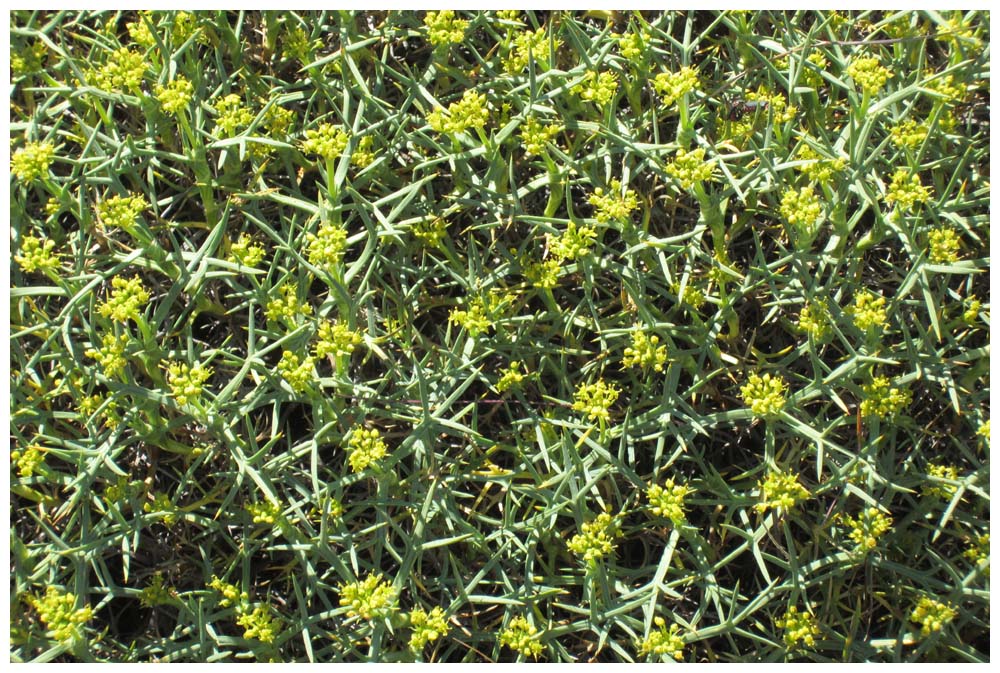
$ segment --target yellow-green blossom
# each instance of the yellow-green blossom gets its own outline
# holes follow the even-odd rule
[[[747,382],[741,389],[742,398],[754,415],[763,418],[772,418],[778,416],[786,406],[786,398],[787,382],[779,376],[751,374],[748,378]]]
[[[566,231],[557,237],[548,234],[548,246],[551,253],[556,259],[568,261],[574,260],[588,254],[596,238],[596,228],[585,225],[579,225],[571,219],[567,224]]]
[[[877,417],[883,419],[891,417],[903,411],[910,403],[912,395],[909,390],[894,386],[888,377],[874,377],[871,384],[863,386],[864,398],[860,405],[861,414],[866,417]]]
[[[333,161],[339,158],[346,149],[349,141],[349,135],[342,127],[331,123],[322,123],[314,129],[305,130],[305,139],[301,144],[303,152],[317,155],[327,161]]]
[[[695,490],[686,485],[675,484],[674,479],[670,477],[662,487],[656,483],[649,486],[646,493],[650,506],[650,510],[653,515],[668,518],[675,525],[679,525],[686,520],[684,499]]]
[[[711,179],[715,164],[713,160],[705,160],[705,149],[700,147],[688,152],[682,148],[678,149],[674,160],[665,167],[666,172],[679,181],[684,190],[690,189],[697,183]]]
[[[303,65],[306,65],[314,60],[313,53],[318,49],[322,47],[322,40],[318,38],[310,40],[309,35],[300,25],[295,25],[287,29],[282,37],[282,46],[283,54],[287,57],[297,61]]]
[[[875,328],[883,328],[887,326],[887,318],[886,301],[884,297],[876,296],[865,289],[856,294],[852,306],[847,310],[853,317],[853,322],[858,329],[865,331]]]
[[[346,323],[341,322],[323,321],[317,331],[317,342],[315,348],[315,354],[317,358],[323,358],[331,355],[335,357],[350,355],[355,350],[356,346],[362,343],[362,335],[358,332],[350,329]]]
[[[788,650],[806,647],[815,647],[816,639],[820,634],[819,626],[815,617],[807,612],[799,612],[797,606],[790,606],[782,618],[774,620],[775,627],[784,630],[783,639]]]
[[[930,190],[922,185],[919,175],[910,173],[908,169],[902,168],[896,170],[892,177],[891,182],[885,197],[886,204],[898,204],[903,210],[911,210],[914,205],[926,202],[931,196]]]
[[[153,499],[151,502],[147,501],[142,507],[145,512],[159,515],[164,525],[168,526],[172,526],[176,523],[177,519],[178,510],[169,495],[163,492],[158,492],[153,495]]]
[[[847,69],[848,74],[854,82],[860,86],[864,92],[870,95],[877,93],[892,76],[892,72],[883,66],[878,58],[873,56],[867,57],[858,56],[851,59]]]
[[[374,137],[371,135],[366,135],[359,140],[351,156],[351,164],[361,168],[365,168],[372,164],[376,159],[376,155],[373,150],[374,142]]]
[[[428,11],[424,19],[424,24],[428,30],[428,38],[432,45],[439,46],[462,43],[469,21],[456,18],[454,10],[442,10],[440,11]]]
[[[603,188],[597,187],[587,201],[595,208],[594,218],[601,222],[619,221],[624,222],[629,221],[631,212],[638,208],[638,199],[634,190],[629,189],[622,196],[622,183],[618,180],[612,180],[607,195]]]
[[[32,273],[38,270],[44,272],[57,270],[60,264],[58,257],[54,252],[55,241],[50,239],[43,239],[30,235],[23,235],[20,240],[20,252],[13,257],[22,270],[26,273]]]
[[[654,655],[658,657],[669,656],[680,662],[683,658],[684,639],[680,634],[680,626],[675,623],[671,624],[668,631],[664,617],[657,616],[653,619],[657,629],[651,630],[647,637],[637,644],[638,652],[640,656]]]
[[[106,377],[111,378],[117,377],[125,368],[127,361],[124,355],[126,347],[131,339],[128,334],[117,335],[109,332],[102,336],[102,345],[100,349],[91,348],[84,353],[87,357],[97,360],[101,366]]]
[[[387,618],[397,609],[398,591],[380,574],[369,573],[363,581],[344,584],[340,586],[340,605],[348,608],[347,612],[348,616],[359,616],[366,620],[371,620]]]
[[[653,369],[658,372],[662,372],[667,359],[667,353],[666,346],[659,344],[660,339],[658,335],[647,335],[643,329],[636,329],[632,334],[632,345],[624,349],[623,366],[628,367],[641,367],[645,369]]]
[[[451,104],[446,112],[442,110],[438,110],[428,113],[426,119],[431,128],[440,133],[457,134],[464,133],[468,128],[479,129],[486,127],[489,116],[486,95],[470,89],[465,92],[460,100]]]
[[[987,420],[981,424],[976,433],[978,437],[979,436],[985,439],[988,445],[990,441],[990,420]]]
[[[307,390],[314,378],[313,359],[310,355],[301,359],[295,352],[284,350],[276,369],[296,394]]]
[[[321,269],[330,270],[341,261],[347,246],[347,232],[343,225],[328,222],[321,225],[316,234],[309,233],[306,237],[309,263]]]
[[[242,233],[237,241],[232,243],[227,261],[250,268],[256,267],[263,259],[265,255],[265,249],[259,244],[254,242],[251,236],[246,233]]]
[[[806,59],[801,71],[801,83],[805,86],[814,88],[818,88],[824,85],[825,81],[821,73],[827,71],[830,63],[820,51],[813,51]],[[810,63],[815,69],[808,67]]]
[[[910,621],[921,624],[921,635],[926,638],[933,633],[941,631],[944,626],[952,621],[958,613],[951,605],[932,599],[928,595],[920,598],[910,617]]]
[[[808,498],[809,494],[793,472],[771,472],[757,484],[761,492],[762,502],[755,506],[758,511],[762,512],[768,509],[789,509],[800,501]]]
[[[274,619],[269,606],[265,605],[258,605],[251,611],[239,615],[236,619],[237,624],[244,628],[244,637],[248,639],[255,639],[264,643],[272,643],[280,632],[282,624]]]
[[[613,37],[617,39],[620,53],[623,58],[637,65],[646,50],[641,32],[630,32],[623,35],[619,34],[613,34]]]
[[[291,284],[286,284],[278,287],[277,292],[280,296],[268,302],[266,306],[265,314],[268,320],[276,321],[282,318],[293,322],[297,316],[307,316],[312,314],[312,308],[310,304],[301,302],[298,298],[296,288]]]
[[[942,226],[928,231],[928,241],[930,249],[929,256],[931,262],[941,264],[947,264],[959,261],[960,239],[956,231],[950,228]]]
[[[967,549],[963,552],[963,556],[974,564],[978,566],[985,561],[989,561],[990,555],[990,533],[985,533],[976,536],[970,541]],[[987,566],[982,569],[985,575],[989,576],[989,567]]]
[[[573,92],[580,96],[583,100],[593,102],[602,107],[608,104],[614,96],[618,87],[618,79],[615,73],[608,71],[599,72],[592,70],[588,70],[585,75],[584,80],[572,88]]]
[[[601,378],[594,383],[581,383],[575,392],[572,408],[577,411],[585,414],[588,420],[593,421],[599,420],[606,423],[610,418],[610,408],[617,400],[621,390],[613,385],[606,384]]]
[[[272,525],[279,520],[282,514],[282,506],[268,500],[266,501],[248,503],[244,506],[246,510],[251,516],[253,524],[265,524]]]
[[[979,316],[982,305],[980,301],[973,295],[968,298],[964,301],[963,314],[962,318],[967,323],[972,323],[976,321]]]
[[[40,446],[36,444],[32,444],[22,451],[18,448],[11,452],[10,456],[12,465],[17,465],[19,475],[23,478],[30,478],[37,472],[40,466],[44,463],[45,455],[44,449]]]
[[[525,121],[521,128],[521,136],[525,151],[525,156],[540,155],[545,151],[546,145],[554,139],[564,128],[560,125],[555,123],[544,126],[535,117],[528,117]]]
[[[575,554],[581,557],[587,562],[595,562],[613,553],[614,549],[613,539],[620,535],[617,524],[609,512],[599,514],[593,521],[583,523],[580,532],[569,541],[568,548]]]
[[[923,143],[927,136],[928,132],[927,124],[918,122],[910,117],[889,128],[890,138],[892,142],[896,147],[901,148],[916,149]]]
[[[959,481],[959,475],[957,467],[950,465],[941,465],[932,463],[927,466],[927,476],[935,478],[935,481],[929,480],[923,485],[922,492],[924,496],[935,498],[946,501],[951,499],[957,491],[958,486],[953,484],[936,481],[940,480]]]
[[[798,322],[798,328],[815,340],[821,340],[830,333],[831,325],[831,316],[828,308],[824,303],[810,302],[804,306],[800,314]]]
[[[548,289],[552,289],[558,285],[558,280],[561,269],[562,260],[554,256],[542,261],[530,263],[525,266],[524,271],[525,278],[535,287]]]
[[[893,518],[875,507],[867,507],[856,517],[845,517],[844,522],[849,530],[849,538],[855,542],[859,551],[868,552],[876,547],[879,539],[882,535],[891,529],[893,522]]]
[[[146,306],[150,298],[138,276],[128,279],[116,276],[111,280],[112,288],[110,296],[98,308],[99,314],[114,321],[123,323],[132,320],[138,322],[140,315],[140,309]]]
[[[235,93],[231,93],[216,101],[215,107],[219,115],[216,121],[214,133],[221,134],[225,137],[234,137],[251,124],[254,118],[254,112],[244,105],[242,97]]]
[[[447,229],[448,223],[443,217],[432,218],[424,219],[412,225],[411,232],[425,247],[434,248],[439,247],[442,241],[447,234]]]
[[[520,371],[522,364],[518,361],[512,361],[507,369],[503,370],[502,374],[496,385],[497,391],[504,392],[512,387],[517,386],[524,380],[525,374]]]
[[[932,71],[926,71],[925,76],[926,80],[923,84],[926,88],[942,97],[953,104],[962,101],[966,96],[968,91],[968,87],[966,83],[960,79],[957,82],[953,74],[938,76]]]
[[[47,177],[49,169],[55,157],[55,145],[47,140],[39,142],[29,142],[15,151],[11,158],[11,172],[21,181],[27,183]]]
[[[817,232],[823,220],[823,207],[815,191],[810,185],[797,190],[792,189],[783,193],[780,209],[781,215],[797,235],[806,241],[811,241]]]
[[[168,384],[171,389],[171,393],[178,403],[183,405],[196,400],[202,393],[204,384],[212,374],[211,370],[200,363],[189,366],[184,363],[177,362],[168,364],[167,371]]]
[[[30,43],[30,45],[20,49],[17,49],[12,46],[10,52],[10,58],[11,70],[16,77],[28,75],[42,70],[44,61],[48,51],[47,45],[40,40],[35,40]]]
[[[823,184],[830,183],[835,175],[843,171],[847,165],[847,159],[843,157],[832,159],[822,156],[810,145],[803,143],[800,147],[797,154],[798,161],[808,162],[796,167],[811,180]]]
[[[239,606],[245,604],[249,599],[249,595],[246,591],[242,591],[235,585],[226,583],[216,576],[214,574],[208,586],[218,592],[222,596],[218,604],[223,608],[235,605]]]
[[[358,426],[353,429],[347,447],[350,465],[355,473],[360,473],[369,467],[375,465],[387,455],[387,446],[378,430],[373,428],[369,429]]]
[[[685,94],[697,88],[699,84],[696,69],[686,66],[675,72],[665,72],[657,74],[652,83],[655,90],[662,97],[664,106],[668,107],[678,100]]]
[[[80,627],[92,618],[93,614],[91,607],[76,608],[77,600],[76,596],[58,587],[49,585],[43,597],[29,597],[28,601],[37,611],[40,619],[54,639],[59,642],[63,643],[72,641],[82,636]]]
[[[538,657],[543,652],[543,646],[539,640],[539,630],[523,616],[518,616],[511,619],[508,625],[499,635],[499,642],[501,646],[506,646],[524,656]]]
[[[450,629],[449,625],[446,619],[444,610],[440,607],[434,607],[429,614],[421,607],[415,607],[409,614],[409,623],[412,631],[409,643],[410,649],[416,652],[421,651],[427,643],[433,642],[442,637],[447,635]]]
[[[164,578],[162,572],[158,571],[152,577],[149,582],[142,590],[139,597],[140,603],[145,607],[152,607],[160,605],[168,605],[174,602],[174,592],[169,588],[164,585]]]
[[[105,64],[96,70],[91,72],[89,79],[96,87],[108,91],[134,92],[140,89],[144,76],[149,67],[142,53],[123,47],[112,52]]]
[[[549,62],[549,38],[546,34],[545,28],[539,28],[533,31],[527,30],[520,30],[514,37],[510,52],[503,63],[505,71],[511,74],[519,74],[527,68],[530,60],[534,60],[537,71],[547,69]],[[562,44],[561,40],[554,40],[553,51],[557,51]]]
[[[108,197],[95,206],[95,211],[101,223],[106,227],[114,227],[129,230],[134,224],[139,215],[150,206],[148,202],[142,194],[131,194],[127,196],[113,195]]]
[[[193,95],[193,84],[183,76],[178,75],[174,80],[170,81],[165,85],[156,84],[155,95],[162,108],[167,114],[175,115],[187,109]]]
[[[491,308],[482,297],[476,296],[466,302],[467,309],[453,308],[449,315],[449,322],[461,325],[472,338],[488,331],[492,326],[494,321]]]

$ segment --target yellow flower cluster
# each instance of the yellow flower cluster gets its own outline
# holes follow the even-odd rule
[[[910,173],[908,169],[902,168],[896,170],[893,175],[884,200],[889,204],[897,204],[905,210],[910,210],[914,205],[926,202],[931,196],[930,190],[922,185],[919,175]]]
[[[747,382],[741,389],[741,394],[745,403],[749,406],[754,415],[763,418],[773,418],[780,414],[786,404],[786,396],[787,382],[779,376],[751,374],[748,378]]]
[[[787,649],[793,649],[803,647],[814,647],[816,638],[821,634],[817,621],[813,615],[807,612],[799,612],[797,606],[790,606],[782,618],[774,620],[775,627],[784,630],[783,638]]]
[[[593,421],[598,420],[606,422],[610,419],[610,408],[618,399],[620,391],[616,386],[607,384],[600,378],[597,382],[590,384],[581,383],[575,393],[572,408],[576,411],[586,414],[587,419]]]
[[[98,88],[108,91],[119,91],[126,92],[139,90],[145,74],[149,66],[141,53],[122,47],[112,52],[105,64],[96,70],[92,71],[88,79]]]
[[[256,267],[263,259],[265,255],[264,248],[259,244],[254,242],[251,236],[246,233],[242,233],[237,241],[232,243],[227,261],[234,263],[250,268]]]
[[[91,348],[84,352],[86,356],[96,360],[101,366],[106,377],[115,378],[123,371],[127,361],[124,355],[125,349],[131,339],[128,334],[117,335],[110,332],[103,335],[102,340],[102,345],[100,349]]]
[[[317,342],[315,348],[315,354],[317,358],[323,358],[329,355],[337,357],[351,354],[362,341],[362,336],[359,332],[352,330],[345,323],[339,322],[325,321],[319,325],[317,333]]]
[[[436,46],[461,43],[464,37],[469,21],[456,18],[453,10],[442,10],[440,11],[428,11],[425,16],[424,23],[428,30],[428,38],[431,43]]]
[[[380,433],[376,428],[368,429],[361,427],[355,427],[348,442],[349,462],[355,473],[359,473],[376,464],[387,455],[387,446],[383,440]]]
[[[687,485],[675,484],[674,479],[670,477],[662,487],[657,484],[650,485],[646,492],[652,514],[670,519],[673,524],[678,525],[686,520],[684,499],[694,490]]]
[[[331,123],[324,123],[319,125],[314,129],[305,130],[305,139],[301,143],[303,152],[317,155],[328,161],[333,161],[340,157],[348,146],[349,134],[341,127]]]
[[[844,522],[850,531],[849,536],[855,543],[860,551],[867,552],[877,546],[878,540],[882,535],[891,529],[893,521],[892,517],[884,513],[880,509],[873,507],[867,507],[856,517],[845,517]]]
[[[20,180],[27,183],[47,177],[49,168],[55,157],[55,145],[47,140],[40,142],[29,142],[15,151],[11,159],[11,172]]]
[[[557,237],[548,234],[548,244],[549,250],[554,257],[561,261],[571,261],[583,256],[588,253],[596,238],[596,230],[592,227],[584,225],[579,225],[571,219],[567,224],[567,230]]]
[[[583,523],[581,532],[574,536],[567,545],[571,551],[581,557],[588,563],[597,561],[613,553],[614,549],[613,541],[620,533],[611,514],[606,512],[600,514],[592,521]]]
[[[593,194],[588,198],[588,203],[596,208],[594,216],[599,222],[607,222],[614,221],[625,222],[629,221],[631,212],[638,208],[638,199],[634,190],[628,189],[622,195],[622,183],[618,180],[612,180],[609,186],[609,193],[605,194],[605,190],[599,187],[595,189]]]
[[[512,361],[507,369],[504,370],[496,385],[497,391],[504,392],[512,387],[519,385],[525,377],[525,373],[520,372],[522,365],[519,361]]]
[[[306,237],[308,259],[311,264],[321,269],[329,271],[340,262],[347,247],[347,230],[338,223],[328,222],[321,225],[316,234],[309,233]]]
[[[409,614],[409,623],[412,630],[409,645],[411,650],[419,652],[427,643],[435,641],[442,636],[446,636],[450,628],[447,622],[444,611],[441,607],[434,607],[429,614],[421,607],[416,607]]]
[[[788,510],[800,501],[809,498],[809,493],[798,480],[797,476],[791,472],[770,472],[758,485],[761,492],[762,502],[755,506],[757,510],[761,512],[771,509],[777,509]]]
[[[810,302],[804,306],[800,313],[798,324],[798,328],[817,341],[822,339],[830,332],[831,324],[831,316],[829,310],[825,304],[816,302]]]
[[[289,283],[281,286],[277,289],[278,296],[268,302],[265,309],[265,315],[268,320],[277,321],[282,318],[292,322],[298,316],[312,315],[312,308],[310,304],[302,302],[298,299],[297,291],[294,285]]]
[[[98,309],[99,314],[116,322],[126,322],[130,320],[139,321],[140,309],[146,306],[150,298],[139,277],[136,276],[127,280],[121,277],[112,278],[112,290],[110,295]]]
[[[363,581],[347,583],[340,586],[340,605],[348,608],[347,612],[348,616],[359,616],[367,621],[389,617],[397,608],[398,591],[380,574],[369,573]]]
[[[281,624],[274,619],[269,606],[263,605],[258,605],[251,611],[239,615],[236,620],[237,624],[244,628],[244,637],[248,639],[255,639],[264,643],[272,643],[280,631]]]
[[[311,356],[300,357],[292,351],[284,350],[276,369],[295,393],[305,392],[314,378],[314,362]]]
[[[697,73],[693,68],[686,66],[675,72],[665,72],[657,74],[652,83],[654,88],[662,98],[664,106],[670,106],[685,94],[697,88],[699,84]]]
[[[44,623],[55,640],[61,642],[69,642],[81,636],[79,627],[92,619],[93,613],[91,607],[76,608],[77,599],[75,595],[68,593],[60,588],[49,585],[43,597],[32,597],[28,599],[38,612],[40,620]]]
[[[588,70],[585,75],[584,80],[571,89],[585,101],[593,102],[601,107],[606,105],[613,99],[618,87],[618,79],[615,73],[608,71],[602,71]]]
[[[522,72],[528,67],[529,61],[534,61],[537,70],[542,70],[547,68],[549,64],[549,40],[544,28],[539,28],[534,31],[521,31],[514,38],[510,53],[504,61],[504,69],[511,74],[517,74]],[[553,51],[558,50],[562,43],[559,39],[554,41]]]
[[[545,151],[546,145],[554,139],[564,128],[560,125],[555,123],[544,126],[535,117],[528,117],[525,121],[521,128],[521,136],[525,151],[526,156],[540,155]]]
[[[870,95],[877,93],[892,76],[892,72],[883,66],[877,57],[872,56],[868,57],[858,57],[852,58],[848,66],[848,73],[852,80],[860,86],[864,92]]]
[[[669,656],[680,662],[683,658],[684,639],[680,634],[680,626],[675,623],[670,625],[669,631],[663,617],[658,616],[653,620],[658,629],[651,630],[648,636],[638,644],[638,651],[641,656],[655,655],[660,657]]]
[[[929,254],[929,258],[932,263],[945,264],[956,262],[959,258],[960,240],[958,233],[950,228],[942,226],[928,231],[928,241],[930,249]]]
[[[875,328],[885,327],[887,323],[886,301],[884,297],[876,296],[865,289],[856,294],[852,306],[847,310],[853,317],[853,322],[858,329],[865,331]]]
[[[182,76],[176,78],[165,85],[157,85],[155,89],[155,95],[163,110],[170,115],[175,115],[187,109],[193,94],[193,84],[187,79]]]
[[[462,133],[471,128],[484,128],[488,122],[489,114],[486,95],[470,89],[465,92],[460,100],[451,104],[446,112],[442,110],[436,110],[429,113],[426,118],[431,128],[439,133],[446,133],[456,135]]]
[[[938,632],[955,618],[957,611],[949,605],[926,596],[920,598],[909,619],[921,625],[921,635],[928,638],[932,633]]]
[[[865,398],[860,405],[860,410],[863,416],[884,419],[896,415],[905,409],[910,403],[912,395],[909,390],[900,388],[893,385],[889,378],[880,376],[873,378],[873,382],[862,387]]]
[[[714,161],[705,159],[705,149],[700,147],[689,152],[682,148],[678,149],[674,160],[665,167],[665,171],[680,182],[682,188],[686,190],[691,188],[697,183],[711,179],[714,168]]]
[[[659,345],[660,338],[656,335],[649,336],[643,329],[636,329],[632,334],[632,343],[630,347],[626,347],[624,351],[623,365],[628,368],[637,366],[647,369],[651,368],[658,372],[663,372],[667,357],[666,345]]]
[[[54,254],[55,241],[48,239],[43,239],[30,235],[24,235],[20,241],[20,252],[13,257],[23,271],[27,273],[32,273],[37,270],[45,271],[53,271],[59,267],[58,256]]]
[[[538,639],[538,629],[522,616],[512,618],[507,627],[499,635],[499,643],[525,656],[531,656],[537,658],[544,648]]]

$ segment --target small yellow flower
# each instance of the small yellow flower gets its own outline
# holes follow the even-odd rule
[[[588,200],[589,204],[595,207],[595,218],[600,222],[618,221],[623,222],[629,221],[631,212],[638,208],[638,199],[634,190],[628,190],[622,195],[622,183],[618,180],[612,180],[607,195],[603,188],[596,188]]]
[[[865,289],[856,294],[852,306],[847,310],[853,317],[853,322],[858,329],[866,332],[875,328],[883,328],[887,326],[887,318],[886,301],[884,297],[876,296]]]
[[[518,361],[512,361],[509,366],[502,374],[496,385],[497,392],[504,392],[512,387],[519,386],[525,377],[525,374],[520,371],[522,364]]]
[[[581,532],[573,537],[568,544],[569,549],[589,563],[597,561],[613,553],[614,549],[613,541],[620,533],[612,516],[606,512],[599,515],[592,521],[583,523]]]
[[[387,445],[383,440],[380,432],[376,429],[368,429],[361,427],[355,427],[348,442],[349,462],[354,472],[359,473],[372,466],[376,466],[387,454]]]
[[[879,539],[886,532],[891,529],[893,521],[892,517],[884,513],[880,509],[873,507],[867,507],[856,517],[845,517],[844,521],[849,531],[849,538],[856,543],[858,551],[866,553],[876,547]]]
[[[643,329],[636,329],[632,334],[632,343],[630,347],[626,347],[624,351],[623,365],[627,367],[641,367],[645,369],[653,369],[658,372],[663,372],[667,357],[666,346],[659,343],[660,339],[657,335],[647,335]]]
[[[140,278],[138,276],[127,280],[121,277],[112,278],[112,290],[110,295],[102,305],[98,307],[98,311],[102,316],[107,317],[116,322],[139,321],[140,309],[146,306],[150,298],[148,293],[145,289]]]
[[[11,172],[22,182],[29,183],[48,176],[49,169],[55,157],[55,145],[47,140],[40,142],[29,142],[15,151],[11,159]]]
[[[710,180],[714,169],[714,161],[705,159],[705,149],[700,147],[688,152],[682,148],[678,149],[674,160],[665,167],[666,172],[679,181],[682,188],[686,190],[691,189],[694,185],[703,181]]]
[[[759,488],[761,492],[762,502],[755,506],[758,511],[763,512],[769,509],[775,509],[788,510],[800,501],[809,498],[809,493],[799,481],[797,476],[792,472],[772,472],[759,482]]]
[[[434,46],[441,46],[462,43],[469,21],[456,18],[454,10],[442,10],[440,11],[428,11],[424,19],[424,24],[428,30],[428,39]]]
[[[253,610],[239,615],[236,619],[237,624],[244,628],[244,637],[248,639],[254,639],[264,643],[273,643],[281,629],[281,624],[273,618],[269,605],[257,605]]]
[[[80,627],[92,618],[93,614],[91,607],[76,608],[77,600],[76,596],[67,592],[60,588],[49,585],[43,597],[31,597],[27,600],[38,611],[39,617],[46,626],[54,639],[59,642],[69,642],[81,637]]]
[[[38,270],[45,271],[55,271],[60,265],[58,257],[54,252],[55,241],[48,239],[43,239],[30,235],[24,235],[20,241],[20,252],[13,257],[18,264],[25,273],[32,273]]]
[[[667,479],[663,487],[656,484],[650,485],[646,492],[650,505],[650,510],[653,515],[668,518],[675,525],[679,525],[686,520],[684,499],[694,490],[686,485],[675,484],[674,479]]]
[[[790,606],[783,617],[773,621],[776,627],[784,630],[784,639],[786,647],[790,650],[805,647],[815,647],[816,638],[820,635],[819,626],[815,617],[807,612],[799,613],[797,606]]]
[[[167,114],[175,115],[187,109],[193,95],[193,84],[183,76],[179,76],[165,85],[157,85],[155,89],[155,95],[162,108]]]
[[[849,75],[864,91],[870,95],[877,93],[892,76],[892,72],[883,66],[877,57],[856,57],[852,58],[847,70]]]
[[[321,269],[329,270],[336,266],[342,259],[347,246],[347,231],[342,225],[328,222],[321,225],[316,234],[309,233],[306,237],[309,263]]]
[[[361,344],[363,339],[360,333],[350,329],[345,323],[339,322],[325,321],[319,326],[317,333],[317,342],[315,348],[315,354],[317,358],[323,358],[331,355],[335,357],[345,356],[352,354],[357,345]]]
[[[285,350],[277,366],[278,372],[295,393],[302,393],[309,389],[310,384],[314,379],[314,362],[311,356],[301,358],[294,352]]]
[[[928,231],[928,241],[930,249],[929,256],[931,262],[939,264],[947,264],[959,261],[960,239],[956,231],[950,228],[942,226]]]
[[[380,574],[369,573],[364,580],[358,582],[346,583],[340,586],[340,605],[348,608],[347,612],[348,616],[359,616],[366,620],[384,619],[390,616],[397,608],[398,591]]]
[[[785,407],[787,384],[785,380],[779,376],[751,374],[748,378],[747,383],[740,389],[744,401],[750,408],[754,415],[765,419],[777,417]]]
[[[607,105],[613,98],[618,88],[618,78],[615,73],[607,71],[600,72],[592,70],[587,70],[583,81],[572,88],[573,92],[580,96],[583,100],[596,103],[600,107]]]
[[[412,631],[409,643],[410,649],[417,652],[421,651],[427,643],[434,642],[439,638],[447,635],[450,629],[445,616],[444,610],[440,607],[433,608],[429,614],[421,607],[416,607],[409,613],[409,621]]]
[[[305,131],[305,140],[301,142],[302,151],[311,154],[315,154],[328,161],[332,161],[338,159],[346,149],[350,138],[347,133],[342,127],[329,123],[323,123],[316,127]]]
[[[538,638],[539,630],[523,616],[517,616],[510,620],[508,625],[499,635],[500,644],[520,653],[524,656],[531,656],[536,658],[543,652],[543,646]]]
[[[572,407],[574,410],[585,414],[588,420],[593,421],[598,420],[606,422],[610,419],[610,408],[617,400],[621,390],[613,385],[606,384],[601,378],[594,383],[590,384],[581,383],[576,390]]]
[[[928,596],[923,596],[918,602],[910,616],[910,621],[921,624],[921,635],[926,638],[933,633],[941,631],[944,626],[952,621],[957,615],[957,611],[950,605],[933,599]]]
[[[649,635],[638,644],[638,651],[640,656],[647,656],[651,654],[661,657],[670,656],[680,662],[683,658],[684,639],[680,634],[680,625],[675,623],[671,624],[669,630],[666,626],[665,618],[657,616],[654,620],[654,624],[658,627],[655,631],[651,629]]]
[[[675,72],[668,72],[660,73],[653,79],[653,87],[662,98],[664,106],[668,107],[678,100],[685,94],[697,88],[699,84],[697,73],[693,68],[686,66]]]
[[[558,260],[571,261],[584,256],[588,253],[593,245],[597,235],[594,227],[579,225],[572,220],[567,223],[566,231],[557,237],[548,234],[548,247],[553,256]]]
[[[883,419],[891,417],[901,412],[910,404],[911,394],[909,390],[894,386],[888,377],[874,377],[871,384],[863,386],[863,391],[865,398],[860,405],[860,410],[863,416]]]
[[[885,201],[889,204],[898,204],[903,210],[911,210],[914,205],[926,202],[930,197],[930,190],[922,185],[919,175],[910,173],[908,169],[903,168],[895,171],[885,197]]]

